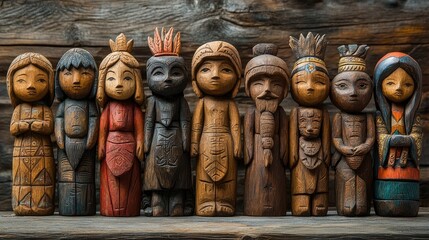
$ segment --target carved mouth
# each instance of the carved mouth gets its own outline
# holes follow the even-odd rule
[[[124,90],[116,90],[116,93],[121,94],[123,91]]]
[[[36,91],[34,90],[30,90],[26,93],[28,93],[28,95],[36,95]]]
[[[394,95],[397,96],[402,96],[402,93],[400,92],[395,92]]]
[[[356,98],[351,98],[350,97],[349,102],[357,102],[360,101]]]
[[[217,81],[211,81],[209,82],[213,85],[219,85],[219,82]]]
[[[81,86],[79,85],[75,85],[71,88],[76,89],[81,89]]]

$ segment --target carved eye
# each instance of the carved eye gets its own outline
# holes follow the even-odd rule
[[[159,71],[157,71],[152,74],[155,76],[160,76],[164,75],[163,72]]]
[[[210,69],[206,67],[205,67],[200,70],[200,71],[205,73],[209,71],[210,71]]]
[[[116,79],[114,77],[110,77],[106,79],[109,81],[114,81]]]
[[[72,75],[71,71],[68,71],[68,70],[64,72],[64,75],[68,76]]]
[[[367,88],[368,84],[362,83],[361,83],[357,86],[361,89],[363,89]]]
[[[225,73],[229,73],[227,74],[232,73],[232,69],[228,68],[222,68],[222,70],[221,71]]]
[[[387,81],[387,85],[391,86],[395,84],[393,81],[389,81],[388,83]]]
[[[342,90],[343,90],[347,88],[347,84],[343,83],[340,83],[336,84],[336,87]]]
[[[322,86],[326,85],[324,81],[320,80],[316,80],[315,84],[316,82],[316,85],[321,85]]]
[[[407,83],[404,85],[408,88],[413,86],[415,85],[411,83]]]
[[[41,83],[45,83],[47,81],[45,79],[41,78],[42,79],[38,79],[37,82]]]
[[[24,83],[27,82],[23,79],[18,79],[17,82],[20,83]]]
[[[90,72],[86,71],[82,72],[82,75],[90,75]]]
[[[124,80],[129,81],[133,80],[132,79],[132,78],[128,76],[124,78]]]

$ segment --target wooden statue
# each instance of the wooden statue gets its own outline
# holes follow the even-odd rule
[[[244,214],[256,216],[277,216],[286,215],[287,210],[286,179],[285,169],[288,163],[288,118],[280,104],[283,99],[287,96],[289,87],[289,74],[287,66],[283,60],[276,56],[277,52],[277,46],[273,44],[258,44],[253,49],[254,58],[250,60],[245,69],[244,77],[246,94],[251,97],[255,103],[255,107],[251,107],[247,112],[244,119],[244,162],[246,166],[246,170],[244,196]]]
[[[191,157],[198,157],[196,168],[196,214],[202,216],[234,216],[236,197],[237,167],[236,158],[241,158],[242,152],[240,134],[240,118],[237,106],[233,99],[239,90],[242,67],[240,57],[235,47],[224,41],[215,41],[204,44],[197,49],[192,60],[192,82],[193,90],[199,98],[192,120],[191,151]]]
[[[333,156],[332,163],[336,170],[335,177],[336,203],[338,215],[347,216],[364,216],[370,214],[372,191],[372,160],[370,151],[375,141],[375,129],[374,118],[371,113],[362,113],[362,111],[368,104],[372,96],[372,80],[366,72],[365,58],[369,47],[366,45],[359,45],[353,44],[346,46],[340,46],[338,49],[340,56],[338,71],[338,75],[332,80],[331,93],[330,97],[332,102],[341,110],[341,113],[336,113],[333,119],[332,142],[335,148],[335,152]]]
[[[74,48],[66,52],[59,61],[56,69],[55,80],[55,86],[56,96],[60,103],[57,110],[55,122],[55,135],[58,147],[58,157],[57,155],[58,167],[59,211],[60,215],[94,215],[96,206],[95,195],[95,147],[97,140],[99,128],[98,113],[94,100],[97,88],[96,74],[98,74],[97,66],[93,57],[88,51],[78,48]]]
[[[380,59],[374,70],[375,98],[378,111],[376,118],[378,153],[375,168],[376,179],[374,183],[374,206],[376,214],[382,216],[417,216],[419,209],[419,180],[420,176],[419,163],[422,152],[422,127],[420,117],[417,113],[420,104],[422,92],[422,75],[420,67],[416,61],[407,54],[392,51]]]
[[[306,216],[310,215],[319,216],[323,216],[327,214],[328,206],[328,189],[330,154],[330,131],[329,114],[325,107],[322,106],[323,101],[328,97],[330,83],[327,69],[323,60],[327,43],[324,35],[322,36],[309,33],[305,38],[301,33],[299,40],[291,36],[289,44],[297,58],[292,71],[291,93],[293,98],[299,105],[299,107],[293,108],[290,114],[290,137],[289,164],[291,171],[291,187],[292,201],[291,206],[292,214],[296,216]]]
[[[144,116],[140,107],[144,102],[144,93],[142,85],[142,80],[137,60],[130,53],[133,46],[133,39],[127,42],[124,34],[120,34],[115,41],[110,40],[110,46],[112,53],[105,57],[100,65],[97,95],[97,103],[103,109],[100,121],[100,127],[98,147],[98,157],[101,162],[100,177],[100,214],[106,216],[136,216],[140,215],[141,191],[140,161],[143,161],[144,153],[144,125]]]
[[[48,59],[37,53],[25,53],[15,58],[8,69],[7,76],[7,88],[10,99],[14,109],[10,126],[10,132],[15,137],[13,153],[12,170],[12,204],[13,210],[16,215],[50,215],[54,213],[55,181],[55,166],[52,145],[50,136],[53,132],[54,126],[54,119],[50,107],[54,99],[54,74],[52,66]]]
[[[180,50],[180,31],[176,34],[173,41],[173,27],[167,33],[163,27],[160,35],[156,27],[154,38],[148,37],[149,46],[154,56],[147,61],[147,79],[149,87],[153,95],[147,99],[145,126],[145,140],[144,151],[147,155],[144,171],[144,181],[143,190],[151,193],[151,206],[144,211],[154,216],[176,216],[189,215],[193,213],[193,209],[185,208],[185,199],[186,191],[192,188],[189,150],[190,146],[191,115],[188,104],[184,97],[183,93],[188,81],[186,66],[183,58],[179,56]]]

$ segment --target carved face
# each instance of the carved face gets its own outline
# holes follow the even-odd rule
[[[285,80],[278,76],[272,76],[265,74],[259,75],[254,77],[251,81],[249,89],[250,97],[254,100],[256,104],[256,108],[261,111],[267,110],[273,113],[277,110],[278,105],[283,99],[285,88]]]
[[[401,68],[396,69],[396,70],[383,80],[382,85],[382,90],[383,94],[386,98],[392,102],[396,103],[400,103],[405,101],[410,98],[414,91],[415,85],[413,80],[409,74]]]
[[[136,78],[133,72],[133,69],[129,67],[120,61],[119,61],[107,70],[105,86],[105,90],[107,95],[111,98],[117,100],[126,100],[130,98],[134,95],[136,87]]]
[[[329,93],[329,77],[323,72],[317,70],[316,67],[325,67],[319,63],[308,62],[304,62],[296,66],[298,68],[304,65],[304,70],[302,70],[293,75],[291,87],[291,92],[293,97],[295,101],[304,106],[313,106],[321,104],[327,97]]]
[[[184,64],[183,59],[176,57],[168,56],[163,57],[155,57],[150,59],[150,68],[148,68],[148,83],[149,87],[153,92],[163,96],[170,96],[178,94],[182,92],[186,88],[187,82],[186,73],[186,69]]]
[[[61,88],[67,96],[73,99],[82,99],[88,96],[92,88],[93,83],[95,78],[95,73],[93,69],[87,68],[82,67],[77,69],[73,67],[69,70],[65,69],[59,73],[59,84]]]
[[[230,92],[234,87],[237,82],[238,77],[232,65],[229,60],[223,59],[217,60],[207,60],[203,63],[202,63],[197,72],[196,79],[198,85],[201,90],[205,93],[209,95],[220,96],[224,95]]]
[[[299,109],[299,112],[298,119],[300,135],[305,136],[303,137],[311,138],[318,137],[320,132],[322,120],[322,111],[317,109]]]
[[[331,88],[331,100],[337,107],[343,111],[354,113],[361,112],[368,104],[371,99],[372,93],[372,82],[369,76],[365,72],[353,71],[340,72],[333,80]]]
[[[27,66],[16,71],[13,76],[13,90],[17,98],[21,99],[22,101],[29,102],[34,102],[42,100],[48,93],[49,89],[48,82],[48,75],[46,72],[32,64]]]

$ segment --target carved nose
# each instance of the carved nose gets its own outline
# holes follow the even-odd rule
[[[120,84],[115,87],[117,88],[123,88],[123,85]]]
[[[35,90],[35,87],[33,85],[29,85],[27,88],[27,90]]]
[[[165,83],[170,84],[174,82],[170,79],[166,79],[165,82]]]
[[[80,78],[78,77],[74,77],[73,80],[73,84],[79,84],[80,82]]]

